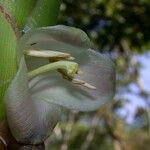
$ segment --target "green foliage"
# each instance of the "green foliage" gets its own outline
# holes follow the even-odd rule
[[[129,146],[129,150],[141,150],[141,149],[145,150],[149,150],[150,146],[150,138],[149,133],[141,131],[142,130],[135,129],[133,130],[131,131],[133,132],[129,131],[128,136],[127,140],[126,138],[127,143]]]
[[[36,4],[35,5],[34,9],[33,9],[31,14],[29,18],[28,17],[26,27],[27,29],[45,26],[48,26],[55,25],[57,21],[58,11],[59,13],[60,0],[38,0]]]
[[[12,16],[14,19],[16,24],[20,31],[21,31],[26,24],[26,28],[29,29],[39,27],[52,25],[56,24],[59,10],[60,0],[18,0],[14,1],[6,0],[0,0],[0,4],[2,4]]]
[[[69,150],[74,150],[83,149],[81,148],[83,144],[86,139],[88,132],[90,129],[90,128],[83,125],[79,123],[74,124],[76,125],[69,124],[72,126],[71,131],[68,136],[69,136],[68,139],[67,143],[68,147]],[[106,130],[101,130],[100,128],[96,128],[96,135],[95,133],[94,138],[89,147],[87,150],[113,150],[113,145],[111,139],[105,131]],[[55,141],[54,142],[49,144],[48,149],[55,150],[60,149],[65,139],[59,140],[55,139]],[[58,127],[61,128],[62,133],[65,133],[66,126],[66,124],[61,123]],[[68,127],[69,122],[67,125]]]
[[[132,50],[140,52],[149,48],[150,48],[150,33],[149,35],[150,24],[149,20],[150,16],[150,1],[148,0],[91,0],[79,0],[73,1],[67,0],[63,0],[64,3],[61,6],[60,22],[69,25],[79,27],[86,31],[93,39],[97,45],[99,49],[107,50],[111,50],[118,48],[121,50],[127,49],[124,46],[123,41],[126,40],[128,45]]]
[[[61,149],[63,144],[65,143],[68,147],[69,150],[76,150],[80,149],[83,150],[83,143],[84,143],[86,139],[88,134],[92,127],[90,126],[88,126],[78,123],[73,124],[68,122],[69,123],[63,123],[59,124],[55,130],[60,130],[62,134],[63,137],[61,138],[58,136],[60,135],[54,136],[53,135],[51,140],[50,138],[50,144],[48,144],[48,149],[53,150]],[[125,149],[123,150],[141,150],[141,149],[145,150],[149,150],[150,145],[150,141],[149,134],[138,129],[131,129],[133,130],[128,129],[130,130],[124,130],[124,141],[121,142],[125,144]],[[108,132],[104,127],[100,125],[95,128],[96,133],[95,131],[92,141],[89,140],[87,144],[89,144],[89,147],[85,150],[116,150],[115,145],[115,139],[111,139],[113,138],[108,134]],[[66,137],[66,128],[72,128]],[[121,135],[120,131],[116,130],[118,133],[118,135]]]
[[[21,29],[23,28],[26,21],[26,17],[30,14],[35,4],[35,2],[38,0],[14,0],[16,1],[10,0],[0,0],[0,4],[2,4],[5,8],[11,15],[14,19],[15,23],[16,23],[18,28]]]
[[[10,19],[9,21],[6,17],[7,12],[3,11],[0,10],[0,40],[1,38],[0,45],[0,81],[0,120],[6,115],[4,115],[5,113],[4,108],[5,110],[4,103],[4,95],[7,88],[14,75],[16,72],[17,67],[16,64],[16,49],[17,39],[15,31],[12,26],[12,23]],[[1,9],[3,9],[2,6]]]

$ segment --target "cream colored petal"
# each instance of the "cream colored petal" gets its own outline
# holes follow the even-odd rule
[[[26,67],[23,57],[20,62],[19,70],[18,71],[15,78],[14,79],[8,89],[6,95],[5,100],[6,104],[7,118],[10,129],[12,133],[16,140],[22,143],[33,144],[37,144],[43,142],[50,134],[57,123],[60,115],[60,107],[55,104],[51,103],[48,103],[44,101],[39,101],[32,99],[31,94],[31,90],[30,92],[28,86],[27,71]]]
[[[30,90],[32,91],[32,95],[34,99],[36,99],[58,104],[67,108],[82,111],[92,111],[97,109],[102,105],[107,103],[107,102],[112,100],[114,95],[115,89],[115,70],[114,65],[110,58],[108,56],[94,52],[93,50],[87,50],[87,52],[82,55],[78,55],[77,59],[80,67],[83,72],[83,74],[77,76],[76,78],[83,80],[92,85],[96,87],[96,89],[89,89],[85,87],[79,86],[81,85],[76,85],[64,79],[57,73],[53,73],[41,75],[37,77],[30,82]]]
[[[73,57],[79,54],[83,51],[88,50],[86,49],[90,48],[91,44],[90,40],[86,34],[86,33],[79,29],[62,25],[56,25],[58,26],[45,27],[32,30],[28,32],[21,38],[19,46],[18,45],[18,49],[20,52],[20,56],[22,52],[23,51],[29,49],[42,50],[46,50],[57,51],[71,54]],[[42,65],[48,63],[48,60],[39,59],[28,57],[27,58],[27,64],[29,69],[31,68],[35,68],[35,66],[37,66],[37,67]],[[40,63],[40,64],[38,63],[39,61]],[[33,65],[34,64],[35,64],[37,65]]]

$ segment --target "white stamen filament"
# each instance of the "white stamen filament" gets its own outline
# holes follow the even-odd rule
[[[95,90],[96,88],[96,87],[88,83],[84,83],[86,84],[83,84],[83,86],[87,87],[87,88]]]
[[[73,78],[72,83],[76,84],[81,85],[90,89],[96,89],[96,87],[91,85],[90,84],[85,82],[85,81],[78,79],[74,79]]]
[[[57,62],[61,59],[64,59],[73,60],[76,58],[72,57],[71,56],[69,53],[64,53],[55,51],[45,50],[40,51],[36,50],[33,50],[29,49],[31,50],[26,50],[25,53],[27,55],[35,57],[48,58],[50,61],[57,60],[53,62]],[[90,89],[96,89],[96,87],[91,85],[90,84],[85,82],[85,81],[78,79],[73,79],[73,74],[78,74],[82,75],[83,72],[81,70],[77,69],[77,66],[72,65],[70,69],[67,69],[67,74],[62,71],[58,71],[62,74],[65,79],[70,79],[71,76],[72,78],[71,82],[75,84],[76,84],[86,87]],[[28,73],[29,78],[30,78],[37,75],[41,73],[47,72],[49,70],[58,69],[56,64],[54,63],[56,65],[52,66],[54,65],[49,65],[49,66],[48,68],[46,64],[45,67],[46,68],[42,67]],[[75,71],[76,70],[78,71]]]
[[[72,56],[68,53],[59,52],[55,51],[47,50],[43,50],[37,51],[39,50],[34,50],[28,49],[30,50],[26,50],[25,49],[24,54],[34,57],[49,58],[67,58],[71,59],[74,57],[70,57]]]

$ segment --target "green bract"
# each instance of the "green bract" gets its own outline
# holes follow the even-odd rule
[[[0,121],[4,119],[5,117],[5,111],[4,100],[4,96],[5,92],[8,87],[9,84],[16,73],[17,69],[16,64],[16,53],[17,39],[17,35],[15,25],[7,11],[0,5]]]
[[[72,109],[80,111],[92,111],[97,109],[101,106],[109,101],[113,99],[115,88],[115,70],[114,65],[111,59],[106,55],[98,53],[91,49],[90,46],[91,44],[89,39],[86,34],[82,31],[78,29],[61,25],[56,26],[41,28],[29,31],[22,37],[18,46],[18,71],[7,91],[6,98],[7,115],[9,126],[16,140],[24,143],[28,143],[35,144],[43,142],[48,136],[52,130],[55,126],[59,118],[62,108]],[[75,75],[76,78],[83,80],[97,88],[95,90],[91,89],[78,85],[74,84],[67,80],[62,77],[57,71],[49,72],[42,74],[38,75],[30,80],[28,78],[28,71],[48,63],[48,59],[46,60],[42,58],[35,58],[27,57],[25,60],[23,53],[26,50],[30,50],[32,49],[41,51],[44,50],[50,50],[69,53],[74,57],[76,62],[83,73]]]

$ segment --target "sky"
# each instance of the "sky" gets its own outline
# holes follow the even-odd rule
[[[135,114],[136,110],[139,106],[143,108],[150,109],[147,103],[146,103],[144,98],[138,94],[140,90],[136,84],[134,83],[130,83],[128,87],[129,90],[124,91],[119,94],[119,98],[120,97],[125,100],[126,100],[126,104],[125,102],[123,109],[119,109],[117,112],[120,116],[124,118],[129,124],[133,123],[134,120],[133,117]],[[150,93],[150,51],[147,52],[143,54],[137,54],[132,57],[132,60],[138,62],[140,64],[139,73],[139,78],[140,82],[142,85],[144,89],[147,93]],[[150,95],[147,99],[150,105]]]

